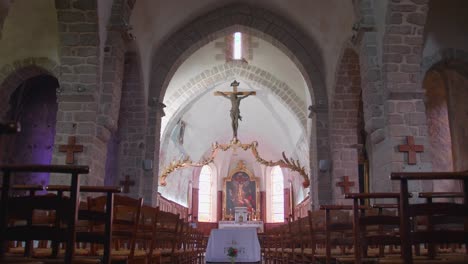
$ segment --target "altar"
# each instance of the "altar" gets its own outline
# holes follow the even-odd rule
[[[227,256],[227,252],[230,247],[236,248],[238,251],[238,255],[236,259],[236,263],[257,263],[261,261],[261,250],[256,230],[252,228],[244,228],[239,230],[231,229],[226,229],[222,230],[216,229],[212,229],[208,240],[206,251],[205,259],[207,263],[212,262],[224,262],[222,263],[230,262],[230,258]]]
[[[234,221],[219,221],[218,228],[219,229],[224,229],[229,228],[231,229],[256,228],[258,234],[259,233],[263,233],[264,231],[264,225],[263,221],[249,221],[239,222],[241,223]]]

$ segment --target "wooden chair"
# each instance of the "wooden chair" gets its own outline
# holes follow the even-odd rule
[[[137,243],[136,251],[144,251],[148,259],[151,246],[153,239],[157,239],[153,235],[154,230],[156,226],[159,213],[159,207],[155,208],[147,205],[143,205],[141,209],[140,219],[136,236],[136,245]]]
[[[17,254],[22,255],[31,256],[32,245],[32,241],[26,241],[24,248],[20,241],[10,241],[9,245],[7,250],[9,254]],[[28,195],[32,197],[36,195],[36,192],[45,190],[42,185],[13,185],[12,188],[13,192],[20,193],[24,195]],[[38,213],[34,212],[31,220],[36,223],[43,222],[43,219],[39,218]],[[10,218],[11,219],[9,225],[13,224],[17,220],[22,220],[20,219],[15,219],[15,215],[11,215]],[[0,189],[1,191],[1,186]]]
[[[74,247],[76,240],[76,223],[78,216],[78,211],[79,199],[78,195],[80,187],[79,182],[79,175],[89,173],[88,167],[84,166],[52,165],[1,165],[0,169],[3,175],[3,181],[0,211],[0,235],[0,262],[5,263],[9,261],[18,261],[13,259],[7,259],[5,256],[5,242],[10,241],[18,241],[47,240],[66,243],[64,259],[65,263],[72,263],[74,252]],[[46,172],[71,175],[70,197],[48,196],[26,196],[10,197],[10,179],[16,173],[22,172],[35,173],[42,173]],[[51,210],[55,211],[56,224],[50,225],[36,225],[32,220],[34,210]],[[9,220],[12,215],[16,218],[25,220],[25,225],[8,225]]]
[[[111,246],[113,243],[114,248],[110,250],[110,258],[112,262],[132,263],[136,259],[146,259],[146,253],[139,255],[135,254],[136,244],[136,239],[140,216],[141,209],[143,204],[143,198],[135,199],[127,196],[115,195],[112,207],[107,204],[109,200],[107,196],[102,196],[88,199],[88,210],[94,214],[99,212],[106,216],[106,208],[112,208],[112,222],[110,231],[111,237]],[[91,232],[87,234],[81,234],[80,241],[86,241],[93,240],[88,237],[93,236],[103,237],[103,234],[107,234],[106,227],[107,226],[102,224],[102,218],[101,221],[92,221]],[[97,249],[93,246],[91,254],[95,255],[104,256],[105,254],[104,249],[95,250]]]
[[[179,227],[181,220],[179,219],[180,215],[178,214],[174,214],[169,212],[159,211],[156,226],[153,231],[153,236],[154,238],[151,243],[148,259],[148,263],[176,263],[177,259],[175,254],[178,245],[179,233],[180,228]]]
[[[407,264],[413,264],[412,245],[425,244],[457,243],[468,245],[468,172],[434,172],[420,173],[400,172],[391,174],[391,179],[400,181],[400,199],[401,203],[400,210],[400,226],[403,262]],[[442,180],[460,180],[463,184],[463,203],[448,202],[409,204],[409,198],[408,181],[420,180],[424,181],[429,180],[437,181]],[[411,229],[411,221],[419,217],[427,217],[431,223],[430,228],[417,228]],[[459,264],[468,262],[465,255],[461,257]],[[458,224],[458,228],[452,228],[446,224]],[[451,258],[450,263],[457,263],[457,260]],[[434,228],[436,224],[438,227]]]
[[[431,204],[436,200],[442,199],[445,200],[451,200],[464,197],[464,194],[460,192],[422,192],[424,193],[419,193],[419,198],[422,198],[426,200],[426,203]],[[434,230],[435,227],[439,224],[446,224],[444,223],[440,223],[440,220],[434,223],[435,218],[434,220],[431,216],[428,216],[426,220],[427,228],[427,230]],[[433,259],[436,257],[437,253],[437,248],[435,244],[429,244],[428,247],[428,251],[427,253],[429,258]],[[466,248],[465,246],[465,250],[468,254],[468,245]]]
[[[325,244],[326,248],[325,257],[326,263],[329,264],[332,262],[332,247],[340,247],[339,254],[333,254],[342,257],[348,255],[345,248],[350,248],[354,245],[353,232],[353,226],[350,214],[349,213],[353,208],[352,206],[344,205],[321,205],[320,210],[325,210]]]
[[[110,209],[114,207],[114,195],[121,192],[121,187],[103,186],[81,186],[80,191],[82,193],[106,193],[106,195],[101,197],[103,204],[103,211],[91,210],[89,203],[83,203],[84,206],[80,207],[78,215],[78,221],[76,234],[78,243],[103,244],[102,263],[107,264],[111,263],[111,242],[112,238],[111,233],[113,222],[114,211]],[[50,185],[45,188],[50,192],[56,192],[58,196],[63,197],[65,192],[70,192],[70,188],[68,186],[58,185]],[[95,255],[96,252],[92,252],[92,248],[81,249],[81,256],[89,256],[92,258],[82,258],[81,261],[88,261],[85,259],[97,259]],[[59,244],[52,244],[52,251],[57,255]],[[97,230],[93,230],[93,225],[100,225],[104,229]]]
[[[312,215],[310,211],[306,217],[299,218],[291,223],[291,227],[290,228],[291,232],[292,252],[292,258],[291,263],[316,263],[316,258],[315,254],[316,246],[314,242],[314,236],[312,230]]]
[[[401,241],[399,234],[399,232],[393,229],[400,227],[400,219],[398,215],[393,215],[383,214],[383,205],[381,205],[378,213],[370,214],[368,210],[361,210],[359,204],[365,200],[374,199],[389,199],[396,200],[397,203],[390,204],[392,208],[399,203],[399,193],[347,193],[344,198],[353,199],[353,221],[354,243],[354,263],[361,264],[364,258],[369,256],[367,251],[369,246],[378,246],[379,251],[376,257],[383,257],[383,250],[385,245],[400,245]]]

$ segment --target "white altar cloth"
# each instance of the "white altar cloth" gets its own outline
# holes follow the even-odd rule
[[[206,257],[205,255],[206,262],[230,262],[230,259],[227,255],[228,248],[231,247],[238,249],[238,255],[235,262],[258,262],[261,260],[260,245],[257,234],[256,228],[231,229],[227,228],[228,229],[212,229],[209,238],[206,250]]]

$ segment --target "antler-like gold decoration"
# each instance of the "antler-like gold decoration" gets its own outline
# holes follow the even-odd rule
[[[228,144],[219,144],[216,142],[212,145],[211,156],[197,163],[192,162],[189,157],[176,161],[171,162],[163,171],[160,178],[160,185],[164,186],[167,184],[166,179],[168,175],[178,169],[189,167],[200,167],[208,164],[212,162],[216,156],[218,150],[226,151],[232,148],[235,149],[240,148],[245,151],[251,149],[252,153],[256,159],[256,161],[263,165],[271,167],[280,165],[278,166],[284,167],[297,172],[304,178],[303,187],[306,188],[310,185],[310,181],[308,175],[305,171],[305,167],[300,164],[299,160],[288,159],[283,151],[282,156],[284,158],[277,161],[268,161],[261,158],[257,150],[258,142],[254,141],[249,144],[242,144],[238,139],[234,139]]]

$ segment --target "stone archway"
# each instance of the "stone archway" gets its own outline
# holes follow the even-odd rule
[[[468,108],[464,102],[464,100],[468,95],[468,52],[464,51],[449,49],[445,49],[437,52],[433,55],[424,59],[422,67],[424,74],[423,85],[426,95],[425,108],[428,126],[428,135],[432,149],[432,166],[435,171],[460,171],[468,169],[468,164],[466,161],[468,157],[468,153],[465,147],[468,143],[466,136],[463,131],[468,129],[467,123],[458,121],[467,119]],[[459,190],[459,186],[450,181],[446,181],[434,186],[434,191],[455,191]]]
[[[56,78],[59,76],[59,67],[55,62],[47,58],[27,58],[25,59],[16,61],[10,64],[4,65],[0,71],[0,118],[5,118],[5,115],[8,111],[9,104],[8,101],[11,95],[18,86],[26,80],[39,75],[50,75]]]
[[[187,24],[165,41],[154,53],[152,60],[151,76],[149,91],[149,103],[152,107],[148,123],[155,124],[154,131],[148,136],[156,146],[153,152],[146,154],[158,161],[160,144],[159,137],[161,125],[161,117],[164,113],[161,106],[167,86],[175,72],[185,59],[196,50],[215,38],[239,31],[247,32],[269,42],[288,55],[298,68],[304,77],[310,92],[314,106],[313,125],[313,131],[310,136],[312,142],[310,166],[312,170],[311,180],[313,188],[312,192],[315,196],[313,200],[315,205],[329,201],[328,197],[322,197],[321,195],[329,192],[330,185],[319,183],[328,176],[315,170],[319,159],[329,159],[328,120],[328,102],[323,71],[323,59],[319,51],[318,46],[313,40],[284,19],[266,10],[244,4],[235,4],[223,7],[208,13]],[[317,193],[319,184],[321,193]]]

